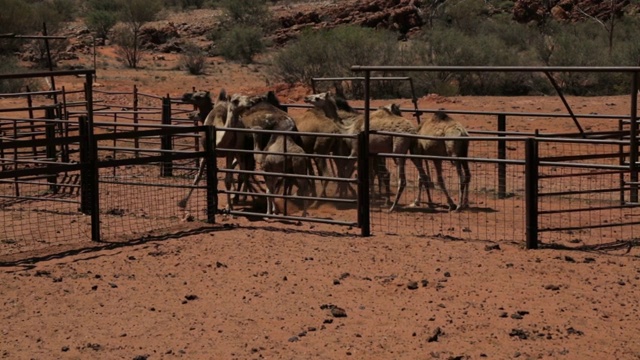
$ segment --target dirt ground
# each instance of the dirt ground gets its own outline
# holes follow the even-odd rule
[[[225,220],[207,231],[190,231],[187,235],[97,248],[30,263],[8,264],[0,269],[0,357],[8,359],[172,359],[484,359],[640,359],[639,320],[640,253],[636,247],[603,251],[524,250],[521,241],[473,241],[431,236],[414,236],[406,232],[361,238],[356,230],[320,224],[296,224],[238,218]],[[145,92],[176,97],[192,89],[211,89],[216,95],[221,87],[231,92],[258,92],[275,88],[284,103],[300,103],[310,89],[268,83],[261,64],[240,67],[214,58],[208,75],[195,77],[175,70],[177,55],[168,55],[162,61],[147,59],[144,69],[133,71],[118,66],[111,48],[100,48],[99,53],[98,86],[106,90],[130,90],[135,83]],[[557,97],[443,97],[433,94],[419,98],[420,107],[462,110],[565,113],[564,105]],[[628,96],[567,99],[576,113],[629,114]],[[577,130],[570,119],[509,118],[508,131],[568,132]],[[469,129],[495,129],[496,118],[459,115],[458,119]],[[591,120],[582,124],[592,130],[616,128],[607,122]],[[69,88],[81,87],[78,78],[59,81]],[[407,99],[398,101],[404,108],[413,106]]]

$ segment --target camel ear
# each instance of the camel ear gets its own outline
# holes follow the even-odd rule
[[[227,95],[225,89],[222,89],[218,97],[219,102],[220,101],[224,101],[228,100]]]

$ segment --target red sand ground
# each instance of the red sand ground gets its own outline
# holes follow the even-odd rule
[[[0,357],[10,359],[146,359],[347,359],[640,359],[639,320],[640,253],[636,248],[596,252],[546,250],[526,251],[520,242],[499,242],[499,248],[486,247],[491,243],[405,235],[358,238],[357,231],[316,224],[289,225],[273,221],[252,222],[239,218],[223,222],[237,226],[216,226],[217,231],[106,249],[0,269]],[[98,71],[98,81],[106,89],[130,89],[135,83],[149,93],[178,95],[193,88],[218,90],[223,87],[230,91],[259,91],[269,88],[260,73],[261,66],[239,67],[217,61],[208,76],[192,77],[173,70],[173,57],[158,66],[149,60],[147,69],[134,71],[116,68],[112,58],[102,54],[99,61],[108,65]],[[561,101],[555,97],[479,98],[429,96],[419,100],[421,107],[478,110],[564,112]],[[569,98],[576,113],[628,114],[628,97]],[[575,130],[570,119],[546,119],[535,122],[535,127],[545,132]],[[458,116],[469,129],[495,126],[495,119]],[[299,103],[308,90],[302,87],[279,91],[284,102]],[[531,118],[510,122],[509,130],[532,130]]]

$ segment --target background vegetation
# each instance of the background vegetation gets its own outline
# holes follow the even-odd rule
[[[257,60],[270,67],[271,78],[291,83],[310,83],[312,77],[354,76],[350,69],[352,65],[435,65],[477,66],[485,65],[553,66],[640,66],[640,43],[634,39],[640,25],[640,18],[634,12],[615,12],[610,17],[599,19],[586,16],[579,22],[558,22],[547,16],[534,23],[525,24],[514,22],[512,14],[513,1],[486,0],[463,0],[423,1],[422,15],[425,25],[406,40],[398,40],[398,34],[391,31],[346,25],[331,29],[303,31],[299,37],[278,49],[273,48],[266,39],[279,25],[268,12],[271,1],[257,0],[0,0],[0,33],[32,34],[41,32],[45,20],[50,33],[54,33],[67,21],[81,17],[96,37],[108,39],[119,45],[122,59],[127,66],[138,67],[141,55],[138,36],[141,28],[168,7],[177,11],[206,7],[222,9],[214,30],[207,36],[212,44],[207,53],[192,45],[185,45],[181,66],[194,75],[205,72],[206,56],[221,55],[231,61],[249,63]],[[401,74],[396,72],[394,76],[411,76],[418,95],[433,92],[445,95],[512,95],[553,93],[554,89],[544,74],[510,73],[468,73],[464,72],[414,73]],[[610,73],[554,73],[553,78],[566,93],[580,95],[615,94],[629,91],[628,76]],[[388,81],[376,84],[377,97],[411,96],[408,84]],[[24,46],[41,47],[42,41],[30,42],[1,39],[0,56],[10,57]],[[3,73],[17,66],[15,61],[3,61]],[[352,90],[357,94],[362,90],[356,81]]]

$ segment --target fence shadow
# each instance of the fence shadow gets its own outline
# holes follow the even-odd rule
[[[68,247],[64,250],[54,253],[48,253],[44,254],[34,251],[4,256],[0,258],[0,268],[21,266],[27,269],[33,268],[37,263],[50,260],[103,251],[140,245],[145,243],[179,239],[184,236],[204,234],[208,233],[233,229],[234,227],[228,224],[213,226],[206,226],[154,236],[145,236],[135,239],[125,241],[92,243],[87,244],[75,245],[71,248]]]

